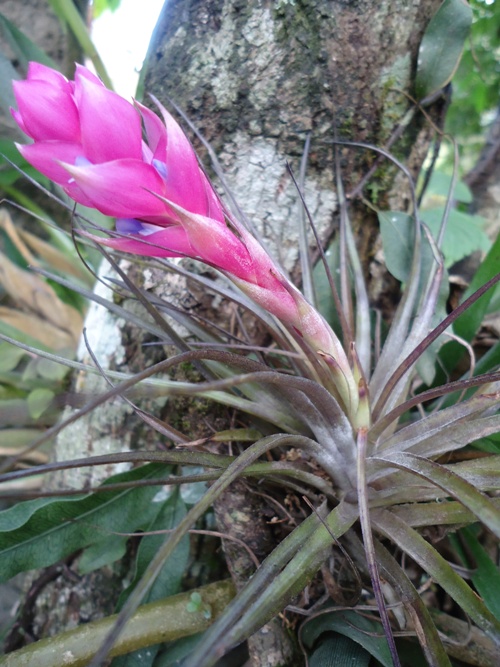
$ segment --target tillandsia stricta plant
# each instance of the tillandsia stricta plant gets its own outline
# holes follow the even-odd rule
[[[152,376],[186,362],[196,363],[206,374],[206,382],[192,383],[158,380],[156,386],[168,394],[205,396],[248,413],[260,435],[236,457],[184,451],[186,436],[150,414],[137,413],[178,445],[166,452],[85,459],[85,466],[112,460],[153,460],[182,465],[202,465],[213,470],[196,478],[215,480],[200,501],[185,516],[152,559],[142,579],[127,600],[91,665],[99,665],[109,649],[119,653],[161,640],[161,634],[140,639],[132,646],[120,643],[120,635],[143,598],[185,534],[231,482],[244,475],[310,495],[317,509],[278,544],[184,660],[189,667],[208,667],[288,606],[313,578],[340,539],[352,570],[374,593],[361,599],[369,620],[356,614],[356,600],[349,615],[327,605],[328,616],[313,617],[305,626],[300,639],[311,651],[338,651],[339,635],[351,637],[382,665],[399,664],[400,633],[417,639],[428,665],[450,665],[452,655],[472,664],[495,664],[500,638],[498,606],[482,582],[474,581],[476,591],[419,529],[432,526],[447,528],[479,523],[500,538],[500,509],[493,493],[500,488],[500,455],[460,456],[465,446],[500,432],[500,373],[495,370],[496,352],[475,368],[475,375],[425,389],[422,379],[425,355],[436,354],[436,341],[465,315],[479,323],[491,287],[500,280],[493,270],[494,251],[485,261],[477,290],[438,323],[443,290],[443,268],[438,244],[420,224],[412,180],[412,211],[379,214],[406,227],[412,257],[403,295],[380,351],[374,344],[366,287],[347,215],[342,216],[340,291],[330,273],[330,284],[341,324],[338,333],[292,283],[244,224],[223,205],[200,165],[186,136],[171,115],[156,101],[162,120],[149,108],[123,100],[86,69],[78,66],[74,82],[43,66],[31,64],[27,80],[13,84],[18,106],[13,117],[34,143],[18,147],[26,160],[62,187],[74,201],[116,218],[115,231],[104,238],[89,228],[76,230],[84,237],[114,250],[157,259],[189,257],[219,271],[228,282],[225,286],[191,275],[264,322],[280,362],[256,360],[254,347],[248,345],[248,354],[234,354],[219,348],[229,341],[217,337],[218,347],[197,349],[184,340],[180,353],[115,386],[91,405],[125,393],[133,386],[154,386]],[[446,635],[447,615],[429,611],[418,587],[441,589],[461,608],[469,623],[458,643]],[[22,528],[7,529],[9,576],[24,567],[11,556],[24,548]],[[75,635],[66,645],[68,653],[90,661],[89,647]],[[289,447],[320,465],[311,472],[282,453]],[[177,341],[159,311],[155,315],[161,340]],[[198,322],[187,323],[201,341],[213,340]],[[35,647],[24,650],[40,659],[46,646]],[[32,473],[36,471],[5,473],[4,480]],[[159,483],[182,483],[182,478],[163,477]],[[334,628],[333,644],[321,634]],[[58,559],[66,553],[63,546],[50,557]],[[83,465],[81,460],[60,465]]]

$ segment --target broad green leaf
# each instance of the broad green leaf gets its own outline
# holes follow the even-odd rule
[[[126,544],[129,537],[115,535],[111,535],[85,549],[78,562],[78,570],[80,574],[85,575],[95,570],[110,564],[122,558],[126,551]]]
[[[37,388],[30,392],[27,398],[28,409],[31,417],[36,420],[45,412],[52,402],[55,396],[54,392],[49,389],[43,388]]]
[[[16,71],[13,67],[10,61],[4,54],[0,52],[0,107],[6,115],[10,113],[9,111],[10,107],[16,106],[16,103],[12,86],[12,81],[19,78],[19,77]]]
[[[409,280],[415,245],[415,223],[413,217],[405,213],[396,211],[379,211],[378,216],[386,266],[390,273],[398,280],[405,283]],[[425,235],[422,233],[421,274],[421,283],[425,283],[435,261],[431,247]]]
[[[100,541],[109,534],[133,531],[147,525],[157,510],[152,501],[158,490],[154,485],[75,497],[54,499],[44,498],[19,503],[11,508],[0,513],[0,581],[5,581],[20,572],[50,565],[78,550]],[[168,475],[170,470],[167,466],[151,464],[111,477],[108,482],[122,482],[143,479],[161,479]]]
[[[434,170],[426,191],[426,196],[429,194],[433,194],[446,199],[449,194],[452,182],[452,176],[442,171]],[[457,181],[454,191],[451,195],[452,199],[468,204],[472,203],[473,199],[472,193],[468,186],[462,181]]]
[[[144,572],[161,545],[165,542],[167,536],[166,532],[176,527],[181,520],[186,514],[186,507],[178,488],[176,488],[166,501],[162,500],[162,494],[158,491],[151,501],[153,512],[157,510],[150,522],[144,526],[144,532],[151,532],[160,531],[159,535],[145,535],[141,540],[137,556],[135,573],[133,581],[121,597],[117,606],[121,607],[137,583],[142,577]],[[143,600],[143,604],[176,594],[179,590],[181,580],[187,564],[189,552],[189,537],[186,535],[179,545],[171,558],[155,580],[155,585]]]
[[[488,554],[479,542],[472,528],[464,528],[460,531],[467,546],[463,558],[465,566],[473,570],[471,579],[477,591],[484,601],[489,610],[494,614],[497,619],[500,619],[500,571],[497,565],[493,562]]]
[[[415,84],[417,99],[422,100],[443,88],[452,78],[459,64],[463,50],[465,41],[469,33],[472,23],[472,10],[466,0],[445,0],[427,26],[419,49],[416,80]]]
[[[402,282],[407,282],[411,268],[413,255],[415,234],[415,224],[413,218],[405,213],[394,211],[388,211],[386,212],[379,212],[378,216],[386,265],[389,272],[398,280]]]
[[[15,369],[18,365],[21,359],[27,353],[23,350],[15,347],[4,342],[0,342],[0,373],[6,373]]]
[[[9,20],[0,12],[0,27],[5,38],[23,66],[26,67],[29,61],[36,61],[55,69],[59,68],[53,59],[49,56],[33,42]]]
[[[453,329],[456,334],[467,341],[471,341],[481,325],[487,311],[489,304],[495,293],[496,289],[490,289],[458,318],[454,322]],[[489,280],[498,273],[500,265],[500,234],[493,244],[484,260],[483,260],[462,300],[466,299]],[[443,346],[440,357],[444,366],[447,370],[452,370],[464,354],[463,346],[453,341]]]
[[[441,248],[447,269],[460,260],[478,250],[486,252],[491,248],[491,242],[484,230],[486,223],[485,219],[480,216],[473,215],[452,209],[449,214],[447,225]],[[421,219],[427,224],[435,239],[437,237],[445,209],[444,206],[421,211]]]
[[[335,632],[349,638],[358,644],[385,667],[392,667],[393,664],[387,642],[383,632],[381,624],[353,611],[335,611],[330,614],[323,614],[306,623],[302,631],[302,641],[307,648],[311,650],[324,633]],[[316,662],[317,667],[329,664],[325,662]]]
[[[154,667],[179,667],[183,659],[189,655],[203,638],[203,633],[199,633],[186,637],[182,638],[174,642],[168,643],[157,657],[154,663]]]
[[[59,382],[68,374],[68,369],[61,364],[47,359],[37,359],[36,369],[37,375],[46,380]]]
[[[188,562],[189,552],[189,536],[186,535],[173,553],[171,558],[166,562],[155,581],[154,585],[142,601],[143,604],[173,595],[179,592],[182,579]],[[146,528],[144,532],[166,531],[175,527],[186,514],[186,508],[179,489],[176,488],[165,503],[162,499],[162,493],[158,491],[151,504],[156,505],[158,512]],[[135,576],[131,584],[120,598],[118,605],[119,609],[142,577],[146,569],[166,538],[165,532],[161,532],[157,535],[145,535],[141,540],[137,556]],[[113,667],[148,667],[152,664],[159,649],[159,645],[136,651],[116,659],[113,663]]]
[[[372,656],[361,645],[347,637],[340,634],[334,635],[330,633],[320,640],[318,645],[311,654],[308,661],[309,667],[368,667]]]

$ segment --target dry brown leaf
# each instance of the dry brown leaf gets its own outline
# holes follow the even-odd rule
[[[78,342],[81,331],[81,317],[79,327],[75,326],[70,330],[61,328],[33,313],[24,312],[10,308],[0,306],[0,320],[6,324],[17,329],[27,335],[35,339],[41,343],[47,348],[59,351],[66,350],[74,350]]]
[[[5,209],[0,209],[0,226],[5,232],[28,265],[39,267],[40,263],[32,253],[36,253],[47,265],[58,271],[63,275],[71,275],[88,283],[89,281],[89,273],[80,262],[75,262],[74,259],[68,257],[62,252],[33,234],[23,229],[16,227],[9,214]]]
[[[34,256],[30,252],[19,236],[19,231],[15,226],[10,215],[6,209],[0,209],[0,227],[4,229],[5,232],[23,258],[24,258],[27,264],[37,266],[37,262]]]
[[[41,321],[45,320],[68,338],[68,334],[71,340],[75,341],[70,347],[76,344],[81,333],[83,324],[82,317],[76,309],[60,300],[53,288],[40,277],[22,269],[9,260],[4,254],[0,253],[0,282],[8,294],[22,311],[29,311],[34,315],[38,315]],[[58,345],[56,349],[62,349]]]
[[[38,237],[25,230],[19,230],[19,235],[25,242],[37,255],[43,259],[45,263],[56,270],[63,275],[71,275],[89,284],[89,273],[81,262],[74,259],[70,259],[66,255]]]

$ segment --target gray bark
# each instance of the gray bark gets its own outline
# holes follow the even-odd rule
[[[412,93],[418,48],[426,24],[441,0],[384,0],[342,1],[320,0],[269,1],[214,0],[169,0],[165,6],[148,55],[144,89],[164,102],[172,98],[193,121],[218,154],[229,183],[242,209],[260,228],[278,259],[290,270],[295,268],[297,259],[297,219],[301,206],[285,166],[288,159],[297,173],[307,133],[311,133],[311,147],[307,173],[306,200],[324,241],[334,231],[336,205],[333,140],[335,131],[339,138],[384,146],[411,104],[403,93]],[[409,159],[414,174],[419,168],[427,148],[428,133],[421,116],[416,118],[394,150]],[[347,193],[353,189],[374,160],[374,153],[351,149],[343,151],[342,173]],[[352,212],[362,255],[371,256],[370,244],[374,236],[373,216],[355,206]],[[375,203],[382,206],[388,201],[395,172],[384,166],[368,189]],[[406,205],[405,196],[398,198],[400,205]]]

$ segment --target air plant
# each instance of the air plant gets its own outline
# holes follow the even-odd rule
[[[158,102],[163,122],[148,108],[120,99],[84,68],[78,68],[74,83],[41,65],[31,65],[27,81],[14,83],[18,106],[13,117],[35,143],[19,148],[25,158],[64,189],[71,198],[117,219],[115,232],[104,237],[88,226],[76,231],[85,239],[127,254],[146,256],[209,287],[253,314],[266,328],[276,355],[256,360],[254,347],[238,354],[220,349],[225,337],[209,335],[202,324],[163,304],[144,304],[155,317],[154,330],[161,341],[180,345],[180,353],[128,379],[106,371],[109,382],[120,382],[88,405],[87,410],[118,394],[131,401],[130,389],[149,387],[173,396],[204,396],[247,413],[260,436],[234,457],[184,450],[186,436],[153,416],[137,413],[178,445],[167,452],[87,458],[84,465],[99,465],[111,460],[156,461],[173,464],[201,465],[209,470],[196,479],[212,479],[212,485],[163,543],[123,607],[91,665],[99,664],[123,629],[184,535],[233,481],[243,476],[305,492],[317,501],[315,511],[278,544],[207,631],[183,664],[189,667],[207,667],[288,606],[314,577],[339,540],[353,571],[370,584],[376,604],[370,605],[370,619],[378,618],[388,643],[371,651],[382,664],[399,664],[397,634],[402,631],[417,639],[429,665],[451,665],[450,654],[472,664],[477,647],[494,662],[500,641],[500,620],[483,588],[473,589],[456,568],[424,536],[424,528],[437,525],[446,531],[477,522],[500,538],[500,509],[494,494],[500,487],[500,455],[461,457],[465,447],[500,432],[500,377],[493,354],[475,369],[474,375],[426,388],[419,367],[426,353],[435,356],[444,334],[470,315],[478,326],[492,288],[500,279],[493,271],[493,253],[482,266],[490,275],[454,311],[437,322],[445,279],[439,245],[420,222],[413,185],[409,176],[413,205],[411,213],[381,213],[409,223],[407,245],[413,255],[401,298],[380,351],[374,348],[366,285],[347,215],[342,215],[340,289],[324,262],[341,327],[336,333],[314,305],[305,298],[249,230],[218,198],[179,125]],[[465,635],[460,646],[441,633],[445,615],[431,613],[417,587],[426,580],[450,596],[469,620],[473,646]],[[326,607],[333,628],[361,643],[378,629],[356,615],[356,603],[342,624],[335,625],[335,607]],[[224,284],[213,282],[164,259],[186,256],[204,263],[224,276]],[[195,364],[204,380],[190,383],[153,378],[186,362]],[[162,314],[162,307],[191,330],[191,340],[180,342]],[[313,472],[279,454],[291,447],[319,465]],[[313,647],[321,622],[311,634],[312,620],[302,634]],[[192,336],[219,346],[193,347]],[[165,472],[160,483],[182,483]],[[34,472],[4,473],[4,481]],[[45,470],[84,463],[80,461],[47,466]],[[416,564],[418,574],[408,575],[409,562]],[[144,303],[146,297],[136,288],[134,295]],[[5,537],[16,541],[15,529]],[[391,613],[395,601],[403,607]]]

